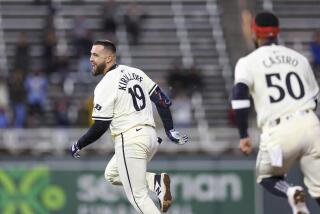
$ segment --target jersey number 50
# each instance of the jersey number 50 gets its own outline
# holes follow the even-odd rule
[[[288,73],[287,74],[285,78],[285,82],[288,93],[291,97],[297,100],[302,98],[305,94],[305,90],[302,82],[299,76],[299,75],[292,71]],[[268,88],[272,88],[270,87],[277,89],[279,92],[279,97],[276,98],[272,96],[269,96],[270,102],[273,103],[279,102],[284,99],[285,95],[286,95],[285,90],[283,87],[272,82],[275,79],[277,79],[281,81],[281,77],[279,73],[273,73],[271,74],[267,74],[266,76],[266,80]],[[296,79],[297,82],[299,87],[299,93],[296,89],[296,91],[293,90],[292,85],[292,79]]]
[[[128,93],[130,93],[132,97],[134,107],[136,111],[140,111],[144,109],[146,105],[145,95],[144,94],[142,88],[138,85],[137,84],[130,88],[128,89]]]

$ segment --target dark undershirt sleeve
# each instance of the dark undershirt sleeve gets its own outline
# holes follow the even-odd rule
[[[159,115],[161,119],[165,130],[168,131],[172,129],[173,129],[173,121],[171,112],[169,107],[166,108],[156,105],[157,110]]]
[[[232,96],[232,107],[235,113],[235,117],[237,126],[239,132],[240,138],[245,138],[249,136],[248,133],[248,122],[250,106],[249,91],[249,89],[247,85],[243,83],[238,83],[233,87]]]
[[[86,133],[78,140],[77,145],[79,149],[81,149],[94,142],[100,138],[108,129],[111,123],[111,120],[107,121],[97,120],[95,120],[94,124],[90,127]]]
[[[151,101],[155,103],[158,113],[161,119],[165,130],[168,131],[172,129],[173,129],[173,121],[171,112],[170,108],[171,104],[172,104],[170,100],[162,90],[157,86],[150,96]]]

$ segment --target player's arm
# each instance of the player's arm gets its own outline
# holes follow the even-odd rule
[[[95,120],[94,124],[90,127],[86,133],[77,141],[77,145],[79,149],[81,149],[94,142],[100,138],[108,129],[111,123],[111,120],[107,121],[97,120]]]
[[[155,103],[158,113],[162,121],[164,128],[169,139],[174,142],[178,144],[183,144],[187,142],[189,137],[185,136],[180,136],[179,132],[174,129],[173,121],[171,112],[170,107],[172,103],[171,101],[161,89],[160,87],[155,85],[155,89],[149,94],[152,102]]]
[[[234,85],[232,92],[232,109],[234,110],[235,114],[237,127],[239,132],[240,138],[244,138],[248,137],[248,121],[250,105],[249,89],[247,85],[243,83],[238,83]]]
[[[85,147],[99,139],[108,129],[110,125],[111,121],[112,120],[109,121],[95,120],[94,124],[90,127],[84,135],[71,147],[71,155],[76,158],[80,157],[79,153],[81,149]]]
[[[251,153],[252,149],[252,143],[249,137],[248,132],[248,123],[250,104],[250,88],[253,88],[253,75],[249,67],[252,63],[248,60],[247,56],[243,58],[239,59],[235,67],[235,84],[232,91],[232,107],[235,113],[236,122],[238,129],[240,137],[239,147],[242,153],[247,155]]]
[[[153,92],[150,96],[151,101],[155,103],[157,110],[163,123],[164,128],[165,130],[169,130],[173,129],[173,121],[171,112],[170,107],[172,104],[171,100],[169,99],[165,93],[161,90],[159,86],[156,86],[155,90]]]
[[[233,87],[232,100],[232,107],[235,113],[236,121],[240,137],[239,148],[241,152],[247,155],[251,153],[252,151],[252,143],[250,137],[249,139],[248,130],[248,123],[250,104],[249,93],[249,89],[247,85],[243,83],[238,83]]]

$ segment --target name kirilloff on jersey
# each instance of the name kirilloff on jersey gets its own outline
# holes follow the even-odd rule
[[[146,106],[146,101],[145,96],[143,90],[139,84],[133,84],[129,89],[128,87],[128,92],[131,96],[132,97],[133,105],[136,111],[140,111],[144,109]],[[123,69],[122,71],[121,69],[122,74],[118,85],[118,89],[126,91],[128,84],[131,81],[137,81],[141,83],[142,83],[143,79],[144,78],[137,74],[132,72],[128,73],[124,73]]]
[[[119,82],[118,89],[123,90],[125,91],[127,87],[127,85],[130,81],[135,80],[139,81],[141,83],[143,81],[143,77],[142,77],[135,73],[123,73],[123,70],[120,71],[124,74],[122,74]]]

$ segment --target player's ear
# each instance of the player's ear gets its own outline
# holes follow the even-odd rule
[[[112,56],[108,54],[105,58],[107,63],[110,63],[112,59]]]
[[[114,54],[109,54],[107,57],[107,62],[109,63],[114,60],[115,56]]]

